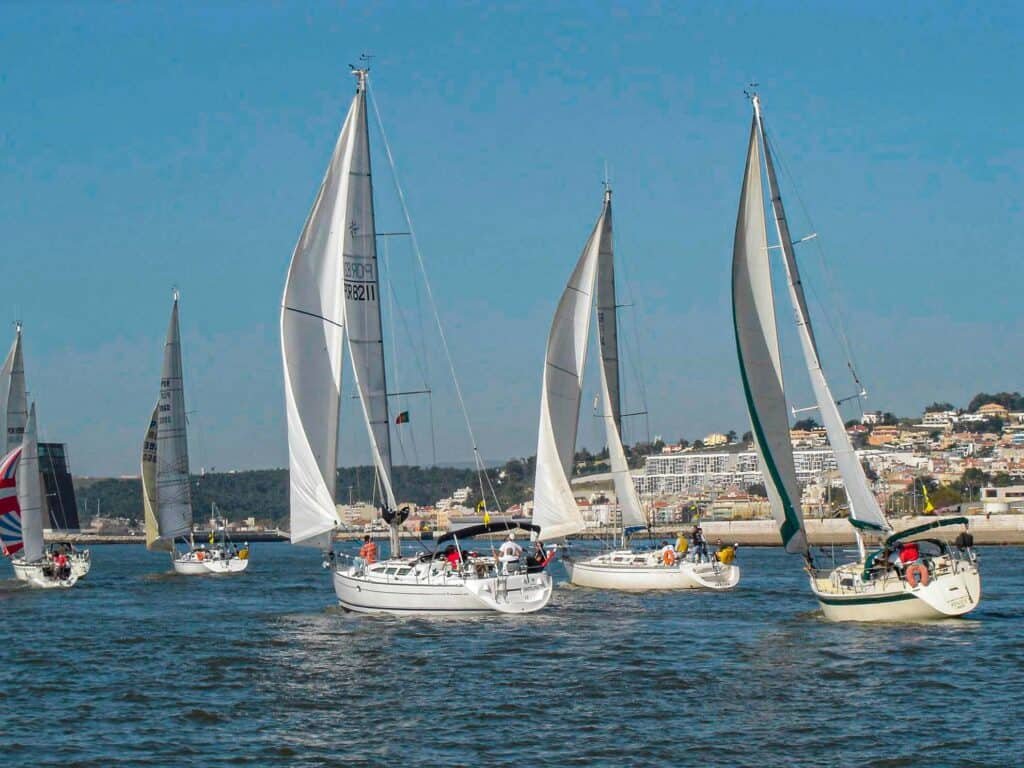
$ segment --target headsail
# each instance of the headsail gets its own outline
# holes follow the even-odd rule
[[[799,504],[800,496],[789,433],[788,417],[777,331],[766,230],[757,120],[752,123],[745,171],[735,232],[732,271],[733,322],[741,375],[750,420],[772,510],[788,552],[807,552],[807,540]]]
[[[337,472],[337,443],[343,355],[345,306],[343,264],[343,249],[347,233],[351,171],[362,102],[357,92],[342,127],[319,191],[292,255],[283,297],[280,324],[288,430],[290,497],[290,526],[292,543],[327,548],[338,521],[335,503]]]
[[[7,452],[20,446],[28,417],[28,407],[22,346],[22,328],[18,323],[15,339],[0,371],[0,436],[0,448]]]
[[[159,404],[154,408],[144,440],[141,457],[141,480],[143,499],[145,533],[147,550],[169,550],[174,547],[170,540],[160,539],[159,525],[157,513],[158,505],[156,486],[158,416],[159,412]]]
[[[542,384],[541,407],[535,479],[533,523],[541,527],[541,538],[556,538],[576,533],[585,527],[569,482],[574,465],[575,447],[582,388],[582,376],[586,360],[592,299],[606,211],[603,210],[559,301],[548,338]]]
[[[23,543],[21,523],[21,512],[17,490],[17,470],[22,449],[21,445],[7,453],[0,461],[0,549],[4,556],[11,556],[21,551],[23,547]]]
[[[178,297],[175,291],[171,316],[166,339],[158,405],[156,481],[157,513],[160,537],[171,540],[190,532],[192,523],[191,493],[184,394],[179,322]]]
[[[794,308],[799,337],[819,412],[843,480],[850,508],[850,516],[864,528],[886,531],[892,530],[878,504],[847,433],[840,413],[825,376],[816,343],[774,168],[771,152],[765,135],[759,100],[754,96],[755,120],[760,131],[776,227],[787,273],[790,297]]]
[[[32,404],[22,442],[21,454],[17,468],[17,493],[20,510],[23,545],[22,554],[26,562],[32,563],[41,559],[44,553],[43,518],[44,513],[39,462],[35,405]]]
[[[383,496],[382,501],[390,510],[396,506],[391,480],[392,463],[380,299],[366,100],[366,72],[357,70],[358,85],[350,116],[352,121],[353,143],[349,172],[346,180],[347,188],[342,247],[343,253],[346,335],[356,386],[367,426],[374,461]]]

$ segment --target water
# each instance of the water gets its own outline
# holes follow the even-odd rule
[[[93,573],[71,592],[29,590],[12,581],[0,581],[0,721],[5,765],[152,766],[476,765],[570,766],[616,765],[1006,765],[1024,752],[1022,666],[1024,662],[1024,549],[982,549],[985,597],[969,619],[909,626],[838,625],[819,619],[796,559],[774,549],[741,549],[742,586],[730,594],[690,593],[627,595],[572,588],[560,568],[550,608],[532,616],[449,620],[353,616],[333,607],[333,590],[315,552],[282,544],[255,545],[249,572],[237,578],[188,578],[169,575],[167,558],[134,546],[95,547]]]

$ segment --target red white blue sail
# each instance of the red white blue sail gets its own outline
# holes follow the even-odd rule
[[[18,500],[16,479],[18,464],[21,456],[22,448],[18,447],[6,454],[0,463],[0,546],[5,556],[10,556],[23,549],[20,505]]]

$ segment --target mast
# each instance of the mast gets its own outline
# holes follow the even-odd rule
[[[846,432],[841,415],[824,373],[809,313],[775,171],[770,148],[765,133],[759,98],[755,93],[752,98],[757,128],[763,149],[771,200],[780,247],[783,253],[789,292],[804,356],[818,408],[846,488],[851,520],[858,532],[860,542],[859,528],[883,532],[891,529],[871,491],[862,467]]]

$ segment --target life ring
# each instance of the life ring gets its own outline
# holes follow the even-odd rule
[[[905,577],[908,584],[912,589],[919,584],[923,586],[928,586],[930,579],[930,575],[928,569],[923,563],[917,562],[907,566],[905,572]]]
[[[674,551],[670,549],[667,549],[663,552],[662,557],[664,565],[670,567],[674,565],[676,561],[676,556]]]
[[[196,551],[196,559],[199,561],[203,561],[206,554],[202,551],[198,551],[197,553]]]

